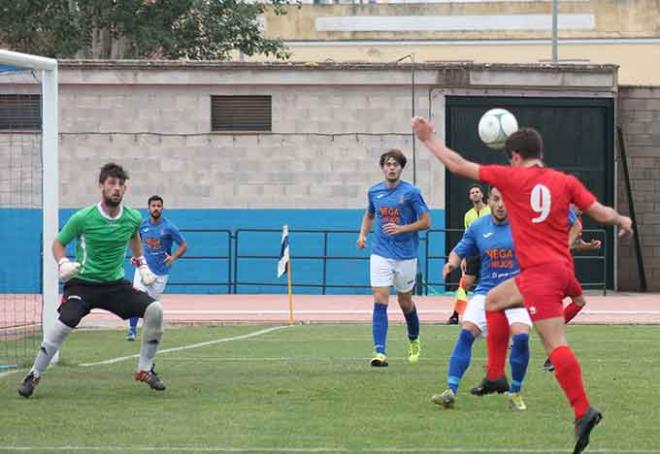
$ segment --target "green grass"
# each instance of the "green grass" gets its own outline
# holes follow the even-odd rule
[[[389,339],[390,368],[370,369],[371,335],[369,325],[303,325],[270,332],[260,336],[159,355],[156,368],[169,387],[161,394],[131,380],[135,359],[92,367],[79,367],[80,363],[93,362],[136,353],[140,345],[123,341],[124,331],[84,331],[75,333],[65,342],[61,364],[46,373],[32,398],[25,400],[16,394],[19,373],[0,378],[0,453],[31,446],[34,450],[99,447],[95,452],[154,450],[170,452],[202,450],[258,449],[339,450],[354,451],[404,448],[418,452],[570,452],[573,444],[572,412],[552,375],[540,370],[545,358],[537,338],[532,339],[532,358],[524,390],[528,412],[512,413],[504,396],[472,397],[467,390],[484,376],[485,342],[475,342],[472,365],[466,375],[454,410],[443,410],[430,403],[431,394],[444,390],[448,357],[458,332],[456,327],[432,325],[422,326],[422,360],[412,367],[406,363],[405,326],[391,325]],[[660,452],[660,414],[658,328],[654,326],[569,326],[570,341],[582,363],[585,381],[593,404],[602,410],[606,418],[594,432],[590,449],[602,452]],[[243,335],[264,329],[258,326],[229,326],[168,329],[163,349]]]

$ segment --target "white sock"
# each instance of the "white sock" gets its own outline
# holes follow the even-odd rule
[[[53,357],[57,352],[67,336],[73,329],[63,323],[59,320],[56,320],[52,330],[45,334],[43,340],[31,371],[32,371],[35,377],[40,377],[47,368]]]
[[[142,344],[139,357],[138,366],[138,371],[143,370],[151,370],[153,366],[153,360],[159,348],[163,332],[163,324],[162,309],[159,302],[155,301],[148,306],[144,315],[143,325]]]

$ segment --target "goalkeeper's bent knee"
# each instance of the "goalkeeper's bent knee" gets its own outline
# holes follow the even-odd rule
[[[160,340],[163,333],[163,313],[161,305],[159,301],[155,301],[150,304],[147,307],[144,314],[143,338],[146,340]]]

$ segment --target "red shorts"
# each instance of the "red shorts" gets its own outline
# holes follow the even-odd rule
[[[573,297],[582,295],[582,289],[576,278],[573,266],[559,263],[555,264],[545,264],[526,269],[515,277],[515,281],[524,301],[524,305],[527,309],[533,321],[557,317],[563,317],[563,299],[568,296]]]

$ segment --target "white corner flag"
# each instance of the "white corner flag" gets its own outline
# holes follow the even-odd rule
[[[289,250],[288,227],[289,226],[285,225],[283,227],[281,243],[280,256],[277,267],[277,276],[278,278],[288,271],[289,265],[290,255]]]

